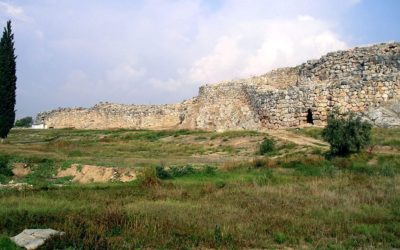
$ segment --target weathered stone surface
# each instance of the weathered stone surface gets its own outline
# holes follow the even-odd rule
[[[376,126],[381,127],[391,127],[400,126],[400,100],[396,100],[389,103],[387,103],[383,106],[377,107],[372,107],[367,110],[364,114],[363,117],[367,120],[369,121]]]
[[[322,125],[326,123],[327,115],[332,108],[337,107],[343,112],[352,111],[362,114],[368,114],[372,107],[377,108],[400,97],[400,43],[389,43],[329,53],[318,60],[311,60],[296,67],[277,69],[261,76],[210,85],[205,85],[200,88],[198,96],[178,104],[160,105],[128,105],[101,103],[89,109],[81,108],[65,108],[43,113],[37,115],[36,123],[43,123],[49,128],[64,128],[69,127],[94,129],[117,128],[152,129],[200,129],[221,131],[226,130],[251,129],[271,129],[304,126],[307,122],[306,116],[309,109],[312,112],[315,124]],[[380,111],[382,115],[377,115],[378,109],[376,109],[373,120],[376,125],[381,123],[390,124],[396,124],[395,120],[389,121],[392,113]]]
[[[12,181],[7,184],[1,184],[0,182],[0,190],[3,189],[12,189],[20,191],[28,190],[33,188],[33,186],[29,184],[25,183],[15,183]]]
[[[64,232],[57,231],[52,229],[25,229],[24,231],[19,234],[13,237],[11,237],[11,240],[17,245],[21,247],[23,247],[29,250],[37,249],[38,248],[43,245],[46,241],[47,240],[51,238],[51,237],[64,235]]]

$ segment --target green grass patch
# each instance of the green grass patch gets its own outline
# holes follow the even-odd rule
[[[400,148],[400,128],[375,128],[373,129],[372,138],[372,144],[376,145],[385,146],[390,146],[396,148]]]
[[[219,138],[226,139],[230,139],[242,137],[253,136],[257,136],[262,135],[264,134],[256,131],[241,130],[243,131],[228,131],[219,133],[215,132],[212,135],[210,139],[213,140]]]
[[[323,152],[304,147],[305,153],[297,151],[302,145],[276,143],[278,153],[274,157],[256,156],[259,144],[266,134],[245,131],[220,133],[196,131],[95,130],[13,130],[9,137],[9,144],[0,145],[7,166],[14,162],[24,162],[34,171],[20,180],[35,184],[33,189],[23,191],[0,189],[0,249],[14,249],[7,238],[19,233],[26,228],[52,228],[66,232],[67,237],[56,239],[44,248],[53,249],[199,249],[255,249],[259,248],[360,249],[370,248],[389,249],[400,247],[400,199],[396,188],[400,185],[399,172],[400,161],[397,154],[359,153],[346,158],[335,157],[328,160],[322,156]],[[53,178],[57,168],[65,169],[72,164],[86,164],[104,166],[131,166],[139,168],[138,180],[128,183],[99,183],[83,185],[70,182],[71,177]],[[395,139],[394,132],[378,131]],[[246,148],[246,137],[252,144]],[[234,144],[240,140],[240,148]]]
[[[336,174],[337,170],[335,166],[329,161],[321,157],[310,156],[296,159],[286,160],[281,163],[282,167],[292,169],[294,169],[299,175],[319,177],[326,176],[332,177]]]
[[[22,248],[20,248],[13,242],[11,240],[8,236],[0,234],[0,249],[9,250],[19,250]]]

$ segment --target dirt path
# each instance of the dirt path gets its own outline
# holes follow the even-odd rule
[[[374,153],[385,154],[400,154],[400,149],[389,146],[381,146],[377,145],[379,146],[372,146],[372,148],[367,148],[367,152],[368,150]]]
[[[329,149],[329,144],[323,141],[295,133],[287,130],[267,130],[269,131],[264,131],[266,132],[270,135],[279,139],[289,141],[299,145],[304,145],[316,147],[320,147],[325,149]]]

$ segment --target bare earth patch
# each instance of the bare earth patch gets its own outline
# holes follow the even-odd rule
[[[13,171],[14,176],[19,177],[23,177],[27,175],[31,172],[31,170],[28,165],[29,164],[23,163],[14,163],[12,169],[12,173]]]
[[[397,148],[390,146],[382,146],[379,145],[375,146],[372,150],[372,152],[382,154],[398,154],[400,153],[400,149],[398,148]]]
[[[329,148],[329,144],[321,140],[319,140],[309,137],[297,134],[293,132],[286,130],[281,129],[279,130],[269,130],[267,131],[270,135],[279,139],[292,142],[299,145],[304,145],[316,147],[320,147],[325,149]]]
[[[72,181],[80,183],[108,182],[113,181],[117,181],[128,182],[136,179],[136,171],[132,169],[128,169],[90,165],[72,164],[70,168],[62,170],[57,173],[58,178],[64,177],[71,176],[73,177]]]

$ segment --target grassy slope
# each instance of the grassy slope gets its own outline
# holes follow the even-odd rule
[[[45,187],[23,192],[0,190],[0,244],[6,244],[3,235],[13,235],[25,228],[49,227],[65,231],[69,236],[49,243],[48,248],[59,247],[130,249],[137,247],[191,248],[195,247],[218,248],[235,248],[254,247],[279,248],[285,246],[342,249],[364,247],[385,248],[400,247],[400,160],[398,155],[361,153],[349,159],[325,160],[318,150],[312,150],[306,155],[293,153],[278,159],[266,159],[254,162],[248,161],[255,153],[255,149],[236,142],[246,140],[261,139],[265,136],[247,132],[219,134],[202,132],[102,131],[49,130],[45,131],[14,131],[9,144],[0,146],[0,152],[30,158],[52,158],[41,166],[48,168],[57,163],[63,163],[67,160],[82,161],[100,160],[115,164],[122,163],[112,156],[123,152],[119,157],[134,155],[131,165],[140,159],[147,167],[166,157],[173,165],[180,156],[180,162],[194,161],[196,154],[214,161],[215,148],[231,148],[218,153],[226,156],[226,163],[216,162],[221,168],[214,173],[196,173],[161,181],[149,181],[156,178],[150,174],[135,182],[126,184],[117,183],[67,186],[62,188]],[[374,130],[375,138],[382,146],[395,139],[400,130]],[[139,153],[130,149],[138,144],[148,145]],[[169,154],[159,156],[160,151],[156,146],[170,149]],[[236,162],[228,159],[239,154],[243,162]],[[78,150],[84,154],[75,156],[70,152]],[[155,157],[157,161],[146,161],[146,157]],[[182,151],[179,143],[186,146]],[[94,149],[108,146],[105,150]],[[54,143],[60,143],[58,149]],[[290,146],[290,150],[297,151]]]
[[[238,155],[243,156],[253,156],[256,143],[248,147],[233,147],[231,142],[238,138],[246,137],[250,139],[254,137],[256,142],[262,139],[264,134],[250,131],[230,132],[219,134],[200,131],[160,131],[108,130],[13,130],[9,137],[8,144],[0,144],[0,151],[15,156],[19,156],[23,158],[44,159],[50,159],[60,162],[65,161],[88,164],[132,167],[145,166],[162,162],[169,164],[205,163],[208,159],[213,161]]]

